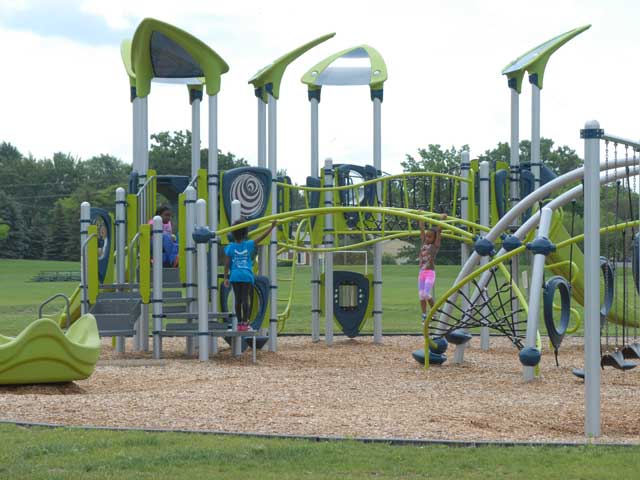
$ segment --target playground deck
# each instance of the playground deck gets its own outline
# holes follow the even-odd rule
[[[333,347],[311,343],[308,337],[280,338],[278,353],[258,352],[258,364],[253,365],[249,353],[235,360],[225,345],[211,363],[203,364],[183,357],[183,341],[167,339],[165,345],[168,359],[155,363],[146,355],[128,353],[124,357],[114,354],[110,342],[104,339],[102,359],[91,378],[71,384],[10,387],[0,387],[0,401],[3,406],[2,419],[77,425],[165,428],[309,435],[466,440],[542,441],[567,441],[584,442],[584,384],[570,374],[572,367],[582,365],[582,338],[567,339],[560,356],[561,368],[555,368],[552,353],[547,349],[542,362],[542,378],[528,384],[523,383],[516,350],[504,339],[492,338],[492,351],[482,354],[477,338],[473,340],[464,365],[430,369],[427,376],[409,354],[422,343],[420,337],[386,337],[382,346],[374,345],[369,337],[355,341],[337,337]],[[597,442],[640,443],[639,397],[640,371],[621,372],[608,369],[603,373],[602,397],[603,435]]]

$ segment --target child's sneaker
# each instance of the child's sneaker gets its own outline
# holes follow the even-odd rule
[[[427,316],[424,312],[421,317],[421,321],[423,326],[424,326]]]
[[[237,329],[239,331],[248,331],[249,329],[249,325],[246,323],[239,323]]]

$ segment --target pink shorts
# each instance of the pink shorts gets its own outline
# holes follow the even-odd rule
[[[420,270],[418,281],[419,295],[419,300],[427,300],[432,298],[432,291],[435,283],[436,275],[434,270]]]

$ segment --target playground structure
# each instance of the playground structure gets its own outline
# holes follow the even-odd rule
[[[382,342],[382,241],[419,236],[419,220],[443,227],[443,237],[461,242],[462,267],[454,285],[438,298],[425,325],[425,349],[413,355],[425,363],[445,363],[447,343],[456,344],[453,363],[462,362],[471,331],[480,330],[482,349],[489,349],[490,328],[508,337],[520,351],[525,380],[535,378],[542,349],[538,325],[541,302],[546,326],[557,355],[564,334],[579,329],[580,314],[571,299],[585,306],[585,371],[589,416],[587,434],[599,435],[599,421],[592,405],[598,405],[599,364],[629,369],[638,355],[636,297],[638,292],[636,220],[631,198],[640,167],[637,156],[640,144],[604,132],[591,124],[585,129],[586,167],[556,177],[540,160],[540,95],[546,63],[553,52],[590,26],[573,29],[526,53],[504,70],[511,93],[511,162],[473,162],[468,151],[461,155],[460,175],[425,172],[385,175],[381,155],[381,107],[387,72],[383,57],[371,46],[361,45],[338,52],[315,65],[301,79],[308,89],[311,120],[311,170],[303,186],[277,176],[277,106],[281,79],[288,65],[313,47],[332,38],[334,33],[312,40],[268,65],[250,79],[258,104],[258,166],[218,172],[217,97],[228,65],[216,52],[187,33],[160,21],[145,19],[131,40],[122,43],[122,58],[129,79],[133,119],[133,172],[128,191],[117,189],[115,215],[83,203],[81,210],[81,285],[71,299],[71,312],[60,315],[61,326],[89,313],[95,317],[100,336],[115,337],[117,351],[124,352],[125,338],[133,337],[135,350],[149,351],[152,337],[154,358],[161,358],[164,337],[185,337],[187,353],[204,361],[217,351],[217,337],[227,338],[237,356],[252,342],[252,352],[266,344],[273,353],[291,310],[294,269],[285,308],[278,313],[277,254],[286,250],[310,253],[312,272],[311,339],[321,340],[320,317],[324,314],[324,339],[331,346],[335,322],[349,338],[357,335],[368,318],[373,318],[373,342]],[[319,168],[319,106],[322,87],[337,85],[369,85],[373,109],[373,166],[361,166],[327,161]],[[152,80],[187,85],[192,114],[191,176],[164,176],[149,169],[147,113]],[[240,333],[219,273],[218,246],[227,243],[229,232],[247,226],[253,233],[262,231],[274,219],[280,223],[260,249],[251,321],[254,331]],[[159,194],[173,207],[178,224],[179,268],[162,266],[162,223],[155,214]],[[525,72],[532,86],[531,158],[528,165],[519,165],[518,101]],[[333,270],[333,251],[374,246],[373,276]],[[623,196],[624,214],[616,207],[615,220],[601,230],[594,220],[598,184],[614,184],[618,202]],[[562,208],[581,196],[584,188],[578,183],[585,178],[585,256],[578,249],[583,236],[564,229]],[[206,91],[208,108],[208,168],[200,168],[200,107]],[[614,234],[623,236],[611,257],[600,260],[599,234]],[[528,249],[533,257],[527,282],[521,281],[521,264]],[[609,328],[622,327],[622,343],[609,345]],[[619,297],[615,274],[623,269],[623,292]],[[600,299],[600,271],[605,292],[604,307],[592,304]],[[606,141],[604,163],[597,156],[600,140]],[[606,330],[606,344],[600,357],[601,322]],[[543,288],[545,269],[555,274]],[[560,315],[560,327],[554,323],[554,311]],[[629,328],[634,328],[634,342],[629,341]],[[245,223],[232,226],[241,217]],[[444,222],[438,214],[448,213]]]

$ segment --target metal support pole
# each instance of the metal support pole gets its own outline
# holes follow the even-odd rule
[[[519,148],[519,94],[515,86],[510,89],[511,95],[511,114],[510,149],[510,198],[509,207],[515,206],[520,200],[520,171]],[[512,325],[520,325],[518,312],[520,308],[520,304],[518,298],[514,295],[511,301]],[[511,272],[512,281],[517,283],[519,276],[519,256],[517,255],[511,258]],[[520,225],[519,217],[514,223],[516,227]]]
[[[510,150],[510,206],[515,205],[520,199],[519,187],[520,175],[519,146],[519,95],[516,88],[511,88],[511,117]]]
[[[544,268],[546,257],[544,254],[535,254],[533,259],[529,292],[529,304],[525,345],[527,347],[536,347],[536,341],[538,333],[538,321],[540,314],[540,301],[542,293],[544,272]],[[538,229],[537,238],[544,237],[548,237],[550,227],[553,213],[552,209],[545,207],[541,211],[541,216]],[[529,381],[534,379],[534,367],[523,366],[523,380]]]
[[[185,266],[186,294],[188,301],[188,306],[187,311],[190,313],[196,313],[196,307],[195,270],[195,243],[190,232],[193,232],[195,225],[195,212],[196,192],[194,187],[188,186],[185,190],[185,226],[186,238],[181,241],[185,241]],[[188,355],[194,355],[194,339],[190,336],[186,338],[186,349]]]
[[[91,207],[89,202],[82,202],[80,208],[80,233],[81,257],[81,287],[82,291],[81,314],[85,314],[89,312],[88,289],[88,274],[86,265],[87,265],[84,248],[81,247],[86,243],[88,236],[88,228],[90,224],[90,213]]]
[[[208,171],[208,199],[209,203],[208,216],[208,221],[209,227],[214,233],[218,228],[218,184],[219,180],[218,157],[218,131],[217,127],[218,115],[217,95],[208,97],[209,107],[209,122],[208,126],[209,132]],[[211,241],[209,254],[210,256],[210,286],[211,290],[210,295],[211,311],[215,313],[218,312],[218,240],[217,237]],[[207,263],[198,259],[199,266],[198,271],[202,269],[206,270]],[[198,220],[197,220],[198,225],[205,225]]]
[[[208,286],[207,257],[207,243],[198,243],[196,248],[197,250],[197,273],[198,311],[198,339],[199,361],[209,361],[209,344],[208,339],[209,335],[208,324],[208,307],[209,303]],[[196,226],[202,226],[207,224],[207,205],[205,200],[199,199],[196,203]],[[212,243],[212,248],[216,245]]]
[[[141,152],[140,148],[141,140],[141,98],[135,97],[132,101],[132,167],[133,171],[139,173],[141,161]]]
[[[374,330],[373,335],[374,343],[382,343],[382,315],[383,311],[382,304],[382,244],[378,241],[374,246],[374,274],[373,285],[374,303],[373,310]],[[373,154],[374,166],[376,170],[376,175],[380,175],[382,170],[381,159],[381,98],[377,97],[373,101]],[[379,203],[382,198],[382,194],[381,183],[377,181],[377,198]],[[382,215],[378,213],[378,223],[382,224]],[[382,231],[385,226],[381,226]]]
[[[267,164],[267,140],[266,136],[267,132],[266,113],[267,115],[266,105],[262,98],[257,97],[258,107],[257,113],[258,119],[258,167],[266,168]],[[268,275],[268,246],[264,245],[259,246],[258,255],[258,271],[260,275]]]
[[[125,274],[126,272],[125,262],[126,258],[126,194],[124,189],[120,187],[116,189],[116,205],[115,209],[116,219],[115,217],[116,241],[115,249],[116,255],[116,282],[121,285],[125,284],[126,278]],[[125,337],[121,336],[116,338],[116,351],[123,354],[125,350]],[[118,290],[123,291],[123,289]]]
[[[325,295],[324,302],[325,324],[325,341],[328,346],[332,346],[333,340],[334,304],[333,269],[333,253],[327,250],[324,254],[324,274]],[[333,207],[333,169],[332,160],[329,158],[325,160],[324,180],[325,194],[324,204],[325,208],[329,208]],[[333,223],[333,214],[328,212],[325,216],[324,241],[325,248],[331,248],[334,246]]]
[[[191,179],[197,177],[200,166],[200,106],[201,102],[200,99],[196,98],[191,102],[192,124],[192,132],[191,155]]]
[[[469,184],[466,182],[461,182],[460,186],[461,202],[461,218],[464,220],[469,220]],[[462,178],[468,179],[470,174],[470,155],[469,151],[461,151],[461,165],[460,169]],[[454,354],[453,363],[458,364],[462,363],[464,359],[464,353],[467,343],[456,346]],[[469,247],[464,241],[461,245],[461,266],[464,266],[469,256]],[[463,287],[463,293],[465,298],[469,298],[469,288],[468,284]],[[468,307],[468,303],[464,299],[462,307],[465,311]]]
[[[162,355],[162,339],[161,335],[163,328],[163,250],[163,222],[161,217],[156,215],[153,219],[152,240],[152,255],[154,260],[152,267],[153,282],[152,297],[152,301],[153,337],[153,359],[160,359]]]
[[[273,352],[277,352],[277,243],[277,230],[273,229],[270,237],[269,262],[270,296],[269,345],[269,351]],[[275,179],[277,172],[277,100],[269,93],[268,100],[268,162],[272,177],[271,199],[272,211],[273,215],[277,214],[277,191],[275,183]]]
[[[320,340],[320,275],[319,256],[317,252],[312,252],[310,256],[311,268],[312,272],[311,277],[311,333],[312,341],[316,342]],[[311,125],[311,143],[311,161],[310,176],[314,178],[319,178],[319,102],[318,98],[312,97],[310,101]]]
[[[486,160],[480,163],[479,169],[480,207],[480,224],[488,227],[490,223],[490,187],[489,164]],[[481,350],[488,350],[490,346],[489,328],[483,325],[480,330],[481,332]],[[480,264],[485,265],[489,261],[488,257],[482,257]],[[485,306],[482,311],[482,315],[486,318],[487,314],[487,307]]]
[[[231,208],[231,220],[232,224],[241,219],[241,202],[236,199],[232,201]],[[233,356],[240,356],[242,352],[241,349],[241,338],[236,336],[232,337],[232,352]],[[231,306],[232,311],[235,315],[235,301]],[[242,318],[238,318],[238,316],[236,313],[236,322],[242,321]],[[237,328],[237,324],[233,326],[235,331]],[[250,291],[250,295],[254,294]]]
[[[146,182],[146,178],[149,167],[148,130],[148,96],[147,96],[140,99],[140,122],[139,126],[140,130],[140,141],[139,146],[140,150],[139,179],[139,188]],[[140,219],[141,222],[147,219]]]
[[[531,124],[532,133],[531,134],[531,172],[534,178],[534,190],[537,190],[541,184],[541,164],[540,141],[540,90],[530,77],[532,84],[532,101]]]
[[[583,136],[585,140],[584,207],[585,214],[584,223],[584,302],[585,382],[585,436],[601,436],[600,399],[600,268],[599,262],[600,256],[600,185],[599,180],[600,158],[600,140],[601,132],[599,123],[595,120],[586,122]]]

